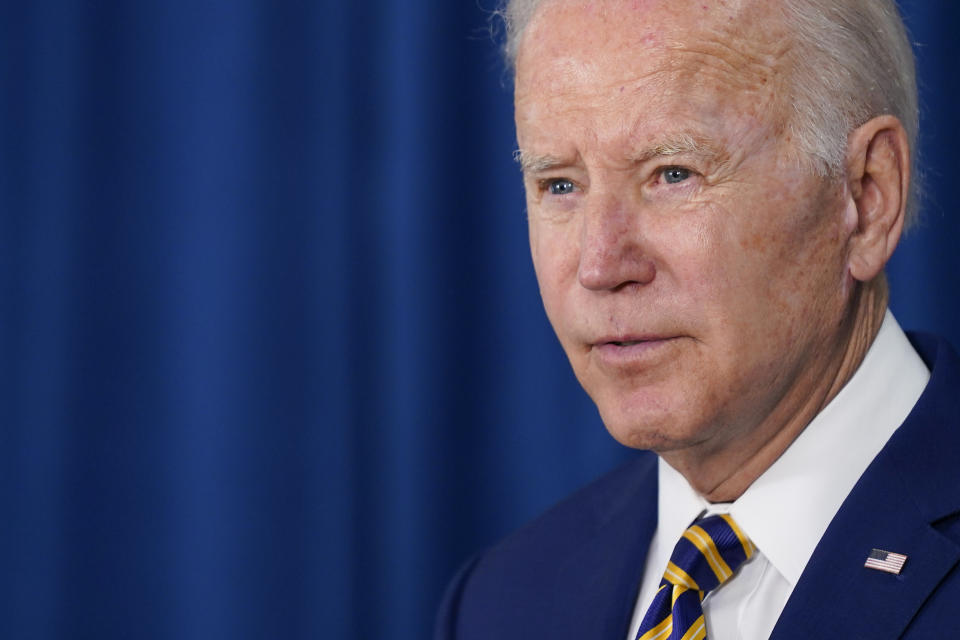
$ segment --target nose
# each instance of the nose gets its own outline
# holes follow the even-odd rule
[[[656,277],[656,266],[644,250],[644,244],[636,213],[619,198],[614,195],[597,195],[584,212],[581,231],[578,279],[582,286],[591,290],[615,290],[630,284],[649,284]]]

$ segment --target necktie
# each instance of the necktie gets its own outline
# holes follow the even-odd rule
[[[753,555],[755,548],[728,514],[710,516],[696,521],[686,530],[674,549],[659,588],[640,626],[636,640],[706,640],[706,628],[701,603],[706,594],[730,578],[743,562]]]

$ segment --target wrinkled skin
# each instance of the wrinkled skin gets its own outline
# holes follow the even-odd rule
[[[858,240],[862,182],[820,177],[795,149],[789,126],[790,37],[781,26],[776,2],[548,0],[539,8],[521,42],[516,69],[516,123],[527,197],[531,251],[546,312],[581,384],[594,400],[610,433],[624,445],[655,450],[711,500],[733,500],[777,457],[854,372],[880,324],[886,299],[881,270],[851,268],[864,260]]]

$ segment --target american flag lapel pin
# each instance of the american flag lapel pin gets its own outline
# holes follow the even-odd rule
[[[864,567],[899,575],[907,559],[906,555],[886,551],[874,548],[868,556],[865,562]]]

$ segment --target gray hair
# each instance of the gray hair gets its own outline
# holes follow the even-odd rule
[[[905,128],[910,146],[911,164],[916,168],[916,149],[919,119],[915,63],[909,37],[894,0],[785,0],[782,4],[786,25],[795,37],[793,95],[789,102],[793,109],[790,126],[802,154],[811,159],[814,170],[820,175],[834,177],[843,175],[848,135],[873,117],[888,114],[897,117]],[[506,25],[505,55],[509,64],[514,65],[523,35],[537,8],[545,0],[508,0],[499,13]],[[914,220],[919,193],[919,180],[914,170],[906,220],[907,226]]]

